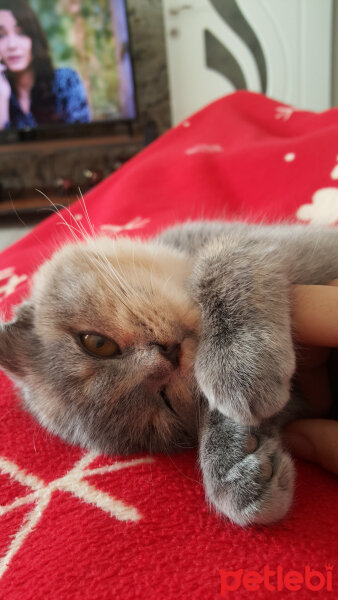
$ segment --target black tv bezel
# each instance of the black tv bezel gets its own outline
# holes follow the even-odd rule
[[[130,135],[132,131],[132,126],[139,120],[139,110],[136,86],[135,69],[133,57],[130,23],[127,4],[129,0],[124,0],[125,9],[128,33],[128,43],[131,66],[134,95],[135,117],[125,117],[103,120],[94,121],[87,123],[60,124],[18,129],[11,128],[4,130],[0,130],[0,145],[15,144],[21,142],[35,142],[53,140],[66,140],[96,137],[109,137],[122,127],[126,128]]]

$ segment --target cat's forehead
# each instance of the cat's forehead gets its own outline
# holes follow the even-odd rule
[[[42,321],[47,318],[61,321],[65,318],[77,329],[90,327],[94,330],[127,330],[134,336],[142,329],[154,334],[169,335],[168,323],[171,323],[170,332],[174,336],[175,322],[186,320],[185,314],[191,311],[191,321],[196,319],[182,285],[186,279],[190,269],[187,259],[179,253],[153,243],[146,243],[126,238],[115,241],[108,238],[98,238],[79,244],[74,244],[66,246],[41,267],[34,280],[32,296]],[[174,293],[171,285],[177,284]],[[169,279],[173,280],[167,285]]]
[[[86,243],[70,244],[64,247],[40,268],[34,279],[32,293],[34,299],[37,306],[45,307],[47,303],[60,304],[68,307],[69,312],[81,313],[95,310],[99,312],[106,308],[108,312],[116,308],[117,299],[123,300],[129,291],[129,296],[133,294],[138,285],[139,269],[135,265],[133,257],[139,246],[136,242],[132,244],[121,241],[117,243],[108,239],[100,238]]]
[[[121,281],[127,274],[131,277],[139,271],[150,272],[155,275],[161,275],[166,272],[171,272],[176,275],[186,277],[191,267],[187,257],[176,250],[153,242],[146,242],[136,239],[122,238],[115,240],[104,237],[90,239],[85,242],[74,244],[67,244],[52,256],[52,258],[44,263],[35,276],[34,288],[38,288],[47,280],[52,278],[56,282],[64,280],[71,281],[75,275],[84,275],[100,276],[103,283],[105,276],[115,276],[116,281],[120,277]]]

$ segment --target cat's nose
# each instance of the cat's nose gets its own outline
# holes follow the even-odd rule
[[[181,347],[179,343],[172,345],[162,345],[158,344],[159,350],[162,356],[165,357],[176,369],[179,365],[179,355]]]

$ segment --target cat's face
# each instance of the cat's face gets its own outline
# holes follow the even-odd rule
[[[198,307],[190,300],[184,288],[192,266],[184,255],[154,243],[145,243],[124,239],[114,242],[106,237],[79,244],[66,246],[40,268],[34,280],[30,299],[20,307],[15,320],[3,326],[0,336],[0,363],[20,387],[27,407],[45,427],[69,441],[101,452],[126,453],[142,450],[159,451],[176,451],[196,443],[199,410],[196,386],[193,374],[193,361],[198,337],[200,316]]]

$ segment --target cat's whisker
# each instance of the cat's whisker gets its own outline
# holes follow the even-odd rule
[[[128,311],[134,316],[136,316],[134,310],[128,304],[126,301],[126,297],[123,297],[118,291],[116,287],[116,279],[114,282],[113,276],[115,276],[123,291],[123,285],[118,276],[118,273],[114,269],[105,256],[100,253],[94,252],[94,257],[90,255],[86,254],[86,259],[91,261],[94,267],[100,270],[101,274],[108,286],[113,288],[115,293],[121,302]],[[107,264],[106,266],[110,268],[106,270],[102,269],[102,260]]]
[[[60,217],[62,222],[67,228],[68,228],[76,242],[80,239],[76,236],[75,231],[76,231],[81,234],[80,230],[75,228],[68,223],[62,214],[54,203],[42,190],[36,189],[36,191],[42,195],[51,205],[54,209],[56,214],[57,212]]]
[[[96,247],[94,251],[97,257],[97,258],[101,259],[102,263],[105,263],[100,266],[105,266],[108,277],[113,273],[116,279],[118,279],[122,289],[125,289],[125,285],[126,281],[124,277],[123,276],[123,272],[120,264],[118,260],[118,257],[116,257],[120,268],[120,273],[119,273],[107,258],[102,251],[101,253]]]
[[[121,286],[125,293],[128,298],[135,298],[136,293],[135,286],[131,286],[129,282],[123,273],[123,269],[121,265],[114,244],[113,249],[115,253],[115,257],[119,268],[119,271],[109,262],[106,256],[102,253],[96,250],[96,251],[101,257],[107,268],[108,276],[113,273],[115,278],[117,278]],[[135,275],[134,280],[138,280],[142,283],[139,279],[139,274],[137,270],[135,270]],[[148,303],[148,308],[152,308],[151,297]],[[146,299],[144,294],[141,301],[145,302]],[[133,263],[135,266],[135,255],[133,255]],[[146,291],[147,290],[143,290],[145,295]]]
[[[45,197],[51,205],[51,209],[54,213],[59,215],[63,224],[67,226],[70,231],[72,226],[74,232],[78,233],[81,237],[79,238],[82,239],[88,240],[92,238],[91,237],[86,230],[80,221],[77,221],[75,217],[69,208],[69,207],[62,205],[62,211],[61,213],[57,205],[42,191],[37,189],[37,191]],[[62,214],[63,210],[69,215],[71,219],[74,223],[74,225],[66,221],[66,220]],[[75,238],[77,242],[80,239],[73,234],[74,240]]]
[[[150,273],[149,271],[150,282],[151,294],[154,295],[154,290],[153,275],[154,259],[150,264]]]
[[[177,465],[170,454],[171,453],[167,453],[166,455],[167,457],[171,462],[175,468],[180,474],[181,475],[187,479],[197,484],[201,487],[202,487],[202,485],[201,481],[199,481],[185,474]]]
[[[80,197],[80,205],[82,205],[86,218],[88,224],[91,231],[93,238],[95,235],[95,231],[90,219],[89,215],[85,202],[83,194],[80,187],[78,187],[78,189]]]
[[[135,289],[131,286],[127,280],[123,275],[123,270],[120,263],[117,253],[115,250],[115,246],[114,245],[115,256],[118,266],[120,270],[120,274],[122,278],[122,280],[126,289],[126,292],[129,292],[129,294],[135,295]],[[112,265],[110,266],[113,268],[114,268]]]
[[[93,238],[95,234],[93,231],[93,236],[90,235],[86,230],[81,221],[78,221],[68,207],[65,206],[64,208],[74,222],[77,228],[79,233],[82,235],[83,239],[87,240],[87,241]]]
[[[22,219],[17,210],[15,207],[11,193],[9,191],[9,196],[11,204],[12,209],[18,219],[22,224],[25,228],[29,225]],[[39,244],[44,244],[45,242],[38,237],[35,232],[35,227],[30,233]],[[49,258],[43,254],[43,259],[46,260]]]
[[[135,261],[135,249],[133,246],[132,251],[133,265],[134,279],[139,281],[139,283],[143,283],[140,280],[138,269],[137,269]]]
[[[87,240],[87,241],[91,239],[92,237],[90,233],[87,232],[85,228],[81,222],[82,221],[76,221],[75,217],[74,217],[71,212],[70,214],[76,222],[78,227],[79,232],[81,232],[83,237],[83,239]]]
[[[97,258],[100,263],[100,259],[104,264],[99,264],[100,268],[102,274],[105,274],[106,280],[111,280],[115,288],[116,280],[117,280],[123,292],[125,293],[126,297],[128,297],[127,291],[125,287],[125,281],[122,274],[122,279],[120,274],[108,260],[106,256],[102,253],[97,251],[95,253]],[[106,269],[102,271],[102,267],[106,267]]]
[[[61,226],[65,226],[66,225],[69,230],[70,231],[74,232],[79,233],[77,229],[72,225],[68,224],[70,223],[65,223],[64,220],[62,220],[58,222],[57,221],[56,226],[63,225]],[[79,239],[80,238],[76,237],[76,240],[79,241]]]
[[[77,228],[76,228],[68,223],[67,222],[63,217],[61,217],[61,221],[55,224],[66,226],[66,227],[72,235],[75,241],[76,242],[80,241],[83,238],[79,238],[77,234],[79,233]]]
[[[154,289],[155,288],[153,278],[153,262],[151,263],[151,267],[149,275],[150,275],[150,282],[151,292],[143,287],[142,282],[142,278],[140,275],[139,271],[136,266],[135,261],[135,250],[133,246],[133,253],[132,251],[133,258],[134,274],[134,278],[138,280],[142,289],[143,293],[142,300],[143,302],[147,301],[148,308],[151,309],[153,305]],[[129,290],[131,286],[128,281],[126,281]],[[135,294],[135,289],[131,288],[132,293]]]
[[[118,290],[116,286],[116,282],[113,282],[111,277],[108,278],[105,274],[101,269],[101,265],[98,265],[98,267],[101,272],[102,277],[103,277],[107,284],[109,288],[114,289],[114,293],[118,298],[125,308],[135,317],[135,313],[128,304],[127,305],[126,299]]]
[[[109,262],[107,258],[104,254],[100,252],[96,252],[100,257],[107,268],[108,277],[112,276],[118,280],[120,285],[122,289],[125,293],[130,303],[134,303],[135,296],[138,297],[136,294],[135,286],[131,286],[123,274],[123,270],[118,258],[116,251],[115,254],[116,260],[119,267],[119,271]],[[142,299],[143,303],[147,302],[148,308],[152,308],[151,296],[149,299],[145,296],[150,294],[146,291],[148,290],[143,290],[144,293]],[[136,271],[134,279],[138,279],[139,275]],[[135,313],[130,309],[133,315]],[[114,285],[116,280],[113,280]]]
[[[168,278],[166,280],[162,288],[162,294],[164,294],[166,287],[169,281],[172,279],[173,275],[174,274],[170,274]]]

